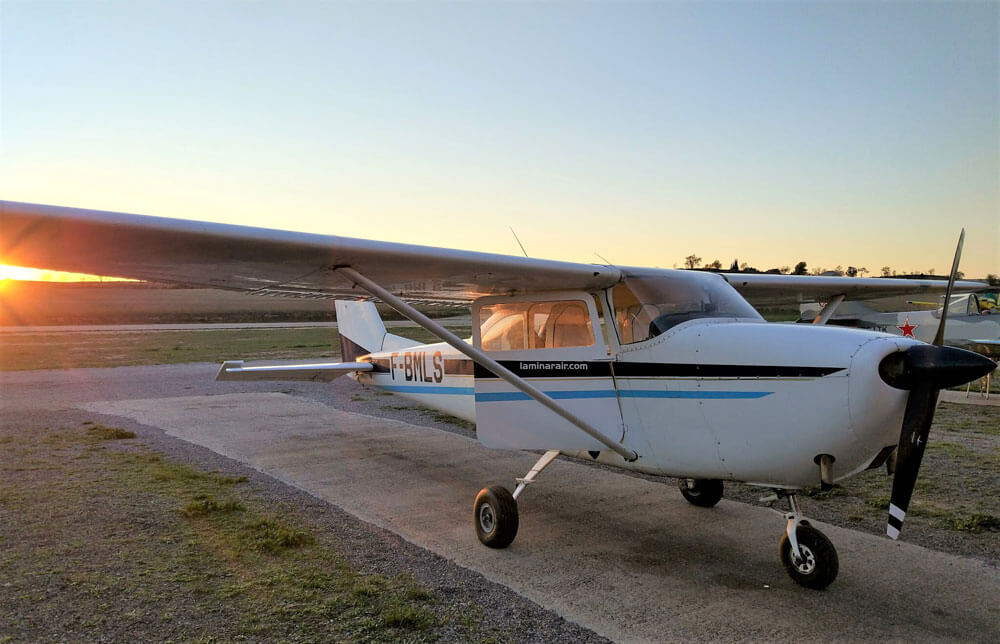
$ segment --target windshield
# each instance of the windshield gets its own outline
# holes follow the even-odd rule
[[[616,319],[623,344],[639,342],[653,337],[680,323],[699,318],[738,318],[762,321],[761,316],[720,275],[689,271],[661,271],[644,273],[640,270],[626,272],[624,283],[617,285],[612,292]]]

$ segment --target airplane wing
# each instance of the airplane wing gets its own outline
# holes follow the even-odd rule
[[[5,201],[0,201],[0,262],[13,265],[242,291],[265,295],[354,298],[367,296],[334,268],[350,267],[404,299],[431,302],[469,302],[483,295],[517,294],[545,290],[590,290],[608,287],[620,281],[628,269],[592,264],[566,262],[213,223]],[[731,274],[725,277],[753,304],[817,301],[845,292],[851,298],[867,298],[945,290],[946,283],[933,280],[898,280],[752,274]],[[956,288],[983,288],[979,282],[959,282]]]
[[[231,225],[52,206],[0,201],[0,262],[13,265],[252,292],[266,295],[364,297],[351,281],[331,269],[348,265],[401,297],[414,300],[448,302],[467,302],[484,295],[500,295],[542,290],[571,289],[589,290],[611,286],[622,278],[618,269],[598,265],[554,261]]]
[[[834,296],[844,294],[847,300],[871,299],[908,294],[946,292],[948,280],[873,278],[765,274],[723,273],[726,279],[753,305],[794,304],[827,301]],[[971,281],[955,281],[955,290],[980,290],[987,287],[984,283]]]

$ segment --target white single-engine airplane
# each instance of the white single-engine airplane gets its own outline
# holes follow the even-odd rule
[[[749,275],[732,276],[695,272],[570,263],[207,223],[0,201],[0,261],[10,264],[281,295],[379,299],[436,335],[443,342],[424,345],[387,333],[371,302],[336,302],[344,362],[259,366],[227,361],[219,379],[330,379],[343,374],[475,422],[478,440],[491,448],[544,450],[544,454],[512,491],[498,485],[481,490],[474,503],[474,526],[484,545],[501,549],[512,542],[518,530],[518,497],[560,452],[628,469],[679,478],[682,495],[694,505],[711,507],[722,497],[724,479],[767,487],[791,505],[779,551],[784,566],[794,581],[811,588],[826,588],[838,574],[838,557],[831,542],[805,520],[795,501],[797,489],[832,484],[869,469],[896,462],[887,533],[896,539],[912,493],[940,389],[974,380],[997,367],[991,360],[964,350],[883,334],[828,326],[767,324],[737,290],[755,300],[830,301],[942,290],[946,285],[936,281]],[[414,301],[471,303],[473,337],[462,340],[411,306]],[[983,285],[963,282],[957,285],[970,291]]]

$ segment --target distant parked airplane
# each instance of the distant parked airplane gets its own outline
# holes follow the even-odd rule
[[[998,359],[1000,355],[1000,309],[996,309],[996,293],[979,294],[970,293],[953,295],[949,299],[948,313],[944,339],[946,345],[961,347]],[[938,302],[936,310],[922,310],[887,312],[878,312],[861,302],[843,302],[829,320],[828,324],[861,328],[912,338],[931,343],[942,316],[942,303]],[[819,306],[815,304],[800,305],[801,322],[812,321],[819,312]],[[921,302],[911,302],[911,304],[926,304]]]

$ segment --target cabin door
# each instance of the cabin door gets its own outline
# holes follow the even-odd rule
[[[623,424],[611,368],[612,359],[605,343],[594,298],[583,292],[558,292],[526,297],[486,297],[476,301],[472,308],[474,345],[489,353],[491,357],[615,440],[623,439]],[[604,450],[606,446],[477,364],[475,370],[475,396],[477,436],[488,447],[513,449]]]

